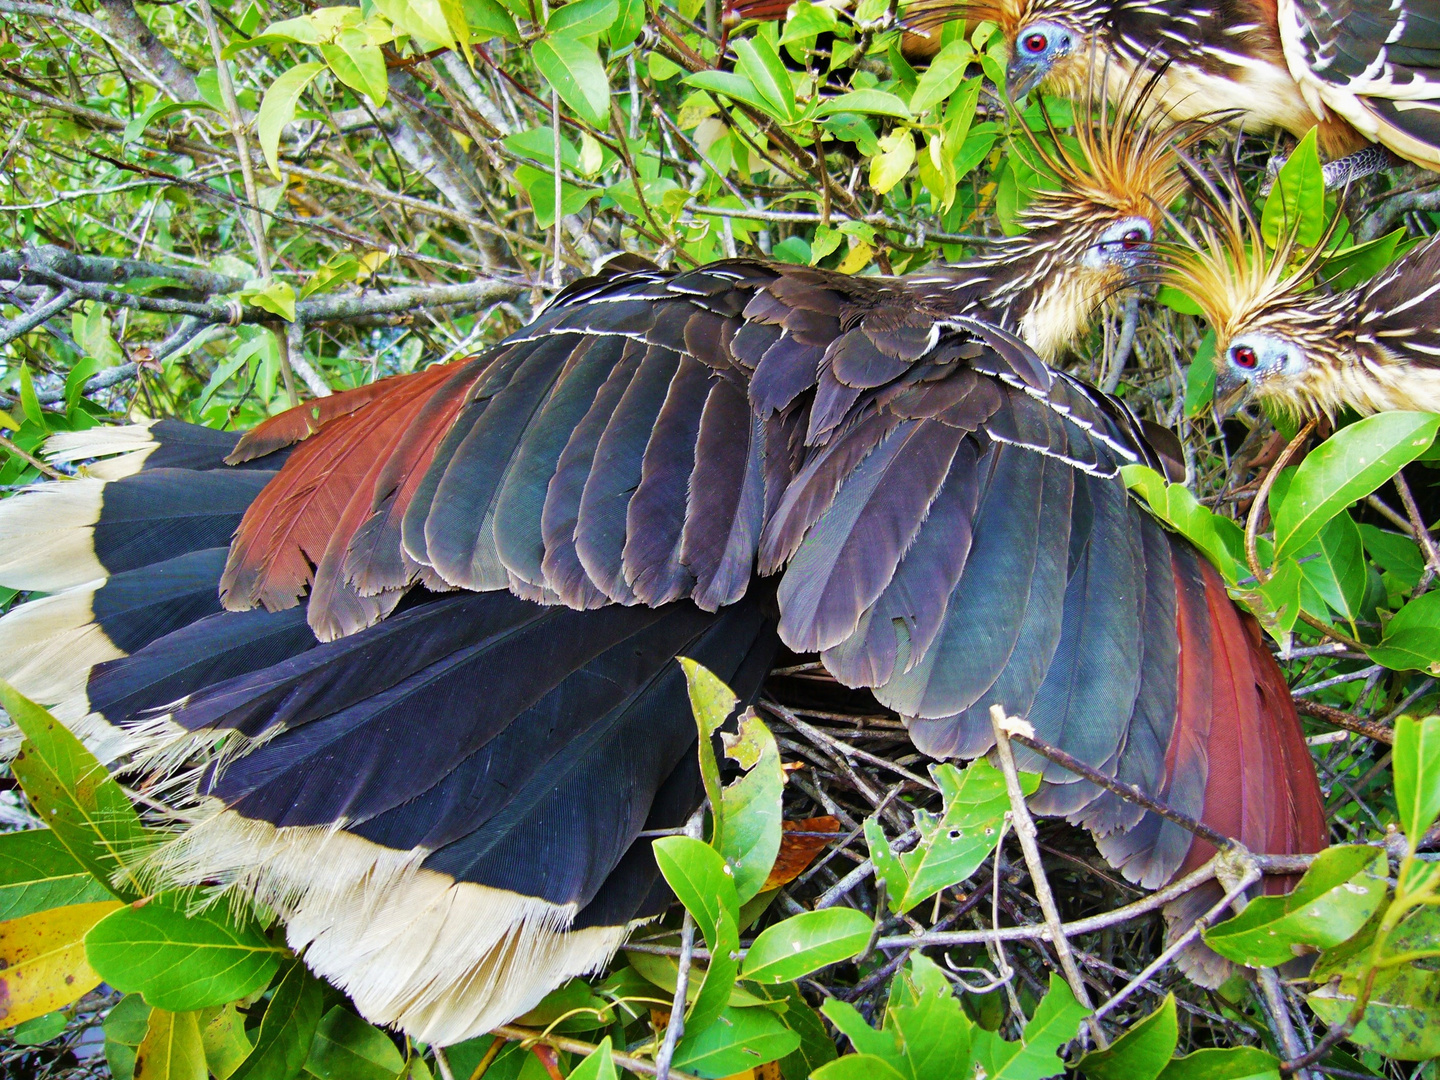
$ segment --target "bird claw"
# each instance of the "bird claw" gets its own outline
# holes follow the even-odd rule
[[[1357,152],[1321,165],[1325,191],[1329,191],[1346,187],[1357,180],[1392,167],[1398,163],[1398,159],[1386,148],[1377,144],[1372,144]],[[1266,166],[1266,176],[1259,187],[1259,194],[1263,197],[1269,194],[1280,171],[1288,160],[1289,155],[1277,155],[1270,158]]]

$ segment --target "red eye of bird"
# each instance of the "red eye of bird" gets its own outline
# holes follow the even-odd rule
[[[1122,239],[1122,245],[1127,250],[1133,249],[1147,242],[1148,238],[1143,230],[1136,228],[1125,233]]]
[[[1253,369],[1257,366],[1258,358],[1253,348],[1246,346],[1237,346],[1231,350],[1231,358],[1237,366],[1247,369]]]
[[[1024,43],[1026,50],[1033,53],[1039,53],[1045,51],[1048,43],[1047,39],[1045,35],[1037,32],[1030,35],[1025,38]]]

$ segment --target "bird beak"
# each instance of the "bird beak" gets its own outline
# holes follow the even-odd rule
[[[1229,417],[1246,403],[1253,394],[1253,387],[1249,380],[1230,378],[1220,374],[1216,382],[1213,409],[1217,423]]]
[[[1012,102],[1017,101],[1038,85],[1045,75],[1045,70],[1038,64],[1018,62],[1012,58],[1007,71],[1006,88],[1008,98]]]

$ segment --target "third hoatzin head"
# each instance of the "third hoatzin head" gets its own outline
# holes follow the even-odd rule
[[[1200,238],[1188,237],[1191,250],[1178,257],[1166,277],[1195,300],[1216,332],[1216,412],[1223,417],[1254,399],[1298,417],[1332,416],[1347,406],[1362,414],[1393,410],[1440,411],[1440,241],[1430,240],[1382,270],[1372,281],[1339,291],[1325,288],[1325,242],[1308,253],[1299,252],[1292,234],[1271,251],[1263,242],[1259,225],[1237,198],[1196,227]]]
[[[1105,56],[1112,84],[1142,62],[1167,64],[1161,103],[1181,114],[1232,110],[1246,129],[1286,131],[1298,138],[1318,126],[1321,150],[1329,159],[1347,158],[1326,173],[1331,187],[1384,166],[1389,158],[1373,142],[1427,168],[1440,169],[1440,10],[1432,0],[1348,0],[1344,5],[1315,0],[1229,0],[984,0],[961,4],[956,11],[971,19],[992,19],[1004,30],[1010,51],[1008,90],[1015,98],[1040,85],[1054,93],[1076,93],[1094,73],[1092,51]]]
[[[1042,357],[1053,362],[1084,335],[1096,306],[1115,293],[1151,279],[1155,265],[1153,243],[1168,208],[1186,188],[1178,156],[1215,126],[1216,119],[1174,120],[1150,101],[1159,83],[1156,72],[1141,70],[1130,79],[1113,111],[1098,101],[1085,101],[1071,146],[1047,120],[1049,143],[1021,123],[1018,147],[1057,182],[1054,190],[1041,193],[1017,218],[1023,232],[1000,240],[974,258],[908,275],[902,280],[935,295],[937,301],[951,308],[960,297],[969,297],[975,314],[1018,333]]]

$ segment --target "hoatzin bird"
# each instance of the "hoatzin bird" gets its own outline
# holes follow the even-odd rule
[[[1216,333],[1216,411],[1223,417],[1254,398],[1299,418],[1333,416],[1348,406],[1362,414],[1393,410],[1440,412],[1440,239],[1424,242],[1366,283],[1339,292],[1316,287],[1317,275],[1323,277],[1327,243],[1319,244],[1298,260],[1293,235],[1269,251],[1245,202],[1237,197],[1216,205],[1208,221],[1201,221],[1166,276],[1197,302]]]
[[[1014,100],[1038,85],[1056,93],[1074,93],[1097,77],[1121,86],[1137,64],[1165,65],[1164,90],[1155,100],[1179,115],[1233,111],[1247,130],[1281,130],[1300,137],[1316,126],[1330,187],[1386,167],[1389,151],[1429,169],[1440,169],[1440,8],[1428,0],[1216,0],[981,0],[953,8],[953,14],[998,22],[1009,44],[1008,93]]]
[[[991,257],[914,279],[862,277],[741,258],[674,273],[625,257],[564,291],[531,323],[479,357],[388,379],[290,410],[239,438],[168,421],[85,433],[59,448],[71,457],[128,451],[72,479],[0,503],[0,583],[52,593],[0,619],[0,674],[56,710],[94,746],[185,777],[197,822],[138,869],[155,885],[221,885],[259,899],[286,920],[289,943],[372,1018],[442,1046],[510,1020],[567,977],[601,967],[635,925],[664,911],[668,898],[642,831],[680,826],[703,797],[679,656],[691,656],[753,699],[781,640],[906,716],[916,747],[937,758],[985,752],[992,703],[1029,718],[1040,737],[1264,852],[1314,851],[1327,842],[1317,781],[1280,669],[1210,563],[1131,500],[1117,470],[1126,462],[1167,463],[1124,404],[1050,368],[1001,322],[1052,349],[1115,282],[1135,273],[1141,227],[1127,202],[1083,201],[1072,193],[1031,209],[1037,232],[1003,245],[1025,270]],[[1189,832],[1033,757],[1045,780],[1034,805],[1086,825],[1127,876],[1154,887],[1210,854]],[[1140,152],[1112,160],[1167,159],[1176,133],[1150,130]]]

